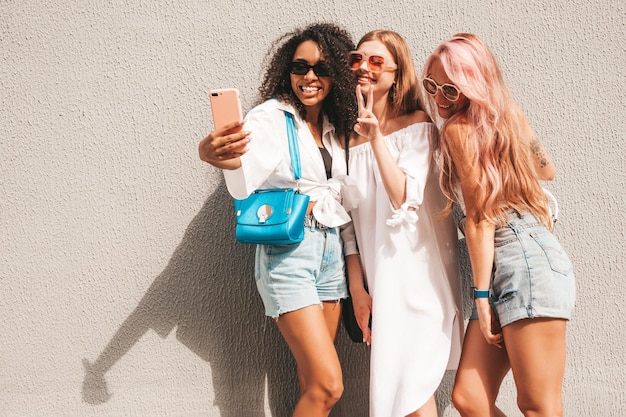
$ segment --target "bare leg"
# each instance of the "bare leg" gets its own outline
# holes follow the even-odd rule
[[[342,305],[340,301],[324,301],[323,304],[323,312],[327,327],[333,341],[334,342],[336,338],[340,324],[341,314]]]
[[[436,417],[438,416],[436,403],[434,395],[429,398],[429,399],[424,405],[414,412],[405,417]]]
[[[562,417],[562,386],[565,367],[566,343],[566,321],[562,319],[537,318],[520,320],[503,328],[503,333],[518,393],[518,405],[525,417]]]
[[[323,303],[323,312],[327,327],[333,340],[335,342],[338,331],[340,321],[341,313],[341,306],[340,302],[336,301],[327,301]],[[303,394],[306,389],[306,382],[304,376],[300,370],[297,366],[297,372],[298,380],[300,388],[300,393]]]
[[[292,417],[327,417],[335,404],[341,396],[343,389],[342,374],[332,335],[327,324],[327,311],[333,308],[322,308],[318,305],[315,305],[281,315],[277,321],[277,325],[288,345],[297,363],[300,385],[303,390]],[[337,318],[337,327],[340,315],[340,310],[338,306],[334,311]]]
[[[505,417],[504,413],[494,405],[502,382],[510,367],[506,349],[497,347],[487,343],[479,328],[478,321],[472,320],[469,324],[465,336],[461,358],[452,394],[452,400],[455,407],[463,417]]]

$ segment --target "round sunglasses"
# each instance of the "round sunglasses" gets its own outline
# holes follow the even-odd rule
[[[429,95],[435,96],[438,90],[441,90],[442,96],[449,101],[453,102],[458,100],[460,93],[459,89],[455,85],[447,83],[440,85],[430,78],[424,78],[422,82],[424,88]]]
[[[312,69],[315,75],[319,77],[328,77],[332,76],[332,70],[329,65],[322,61],[319,62],[314,65],[311,65],[306,62],[300,61],[295,61],[290,63],[290,73],[296,75],[302,76],[305,75]]]
[[[385,66],[385,57],[378,55],[370,55],[367,59],[367,66],[368,70],[372,72],[377,73],[385,71],[393,71],[397,69],[397,65],[393,64]],[[363,53],[358,51],[353,51],[349,53],[348,60],[351,70],[356,71],[361,67],[362,63],[366,56],[367,55]]]

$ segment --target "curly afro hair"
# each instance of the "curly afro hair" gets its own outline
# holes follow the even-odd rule
[[[322,107],[323,112],[334,126],[338,134],[347,140],[356,121],[357,109],[355,94],[356,80],[347,63],[347,54],[355,48],[353,40],[346,30],[334,24],[328,23],[316,23],[288,33],[276,40],[266,55],[265,62],[267,67],[262,84],[259,88],[260,102],[275,98],[293,105],[302,117],[306,117],[306,109],[293,92],[290,79],[290,64],[297,48],[302,43],[309,40],[316,42],[319,47],[320,51],[330,68],[333,79],[332,89],[324,101]]]

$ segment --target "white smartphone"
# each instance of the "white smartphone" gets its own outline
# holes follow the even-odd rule
[[[209,95],[213,118],[214,128],[216,130],[220,129],[230,123],[237,121],[241,121],[243,118],[240,100],[240,95],[238,90],[234,88],[229,88],[225,89],[217,89],[209,91]]]

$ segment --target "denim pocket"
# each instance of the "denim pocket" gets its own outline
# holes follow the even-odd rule
[[[565,276],[572,274],[573,270],[572,264],[568,256],[554,235],[546,230],[545,231],[539,232],[535,231],[530,233],[530,235],[534,240],[542,249],[551,268],[555,272]]]
[[[272,245],[265,245],[265,250],[267,255],[271,257],[272,256],[290,256],[293,251],[298,248],[300,242],[294,244]]]

